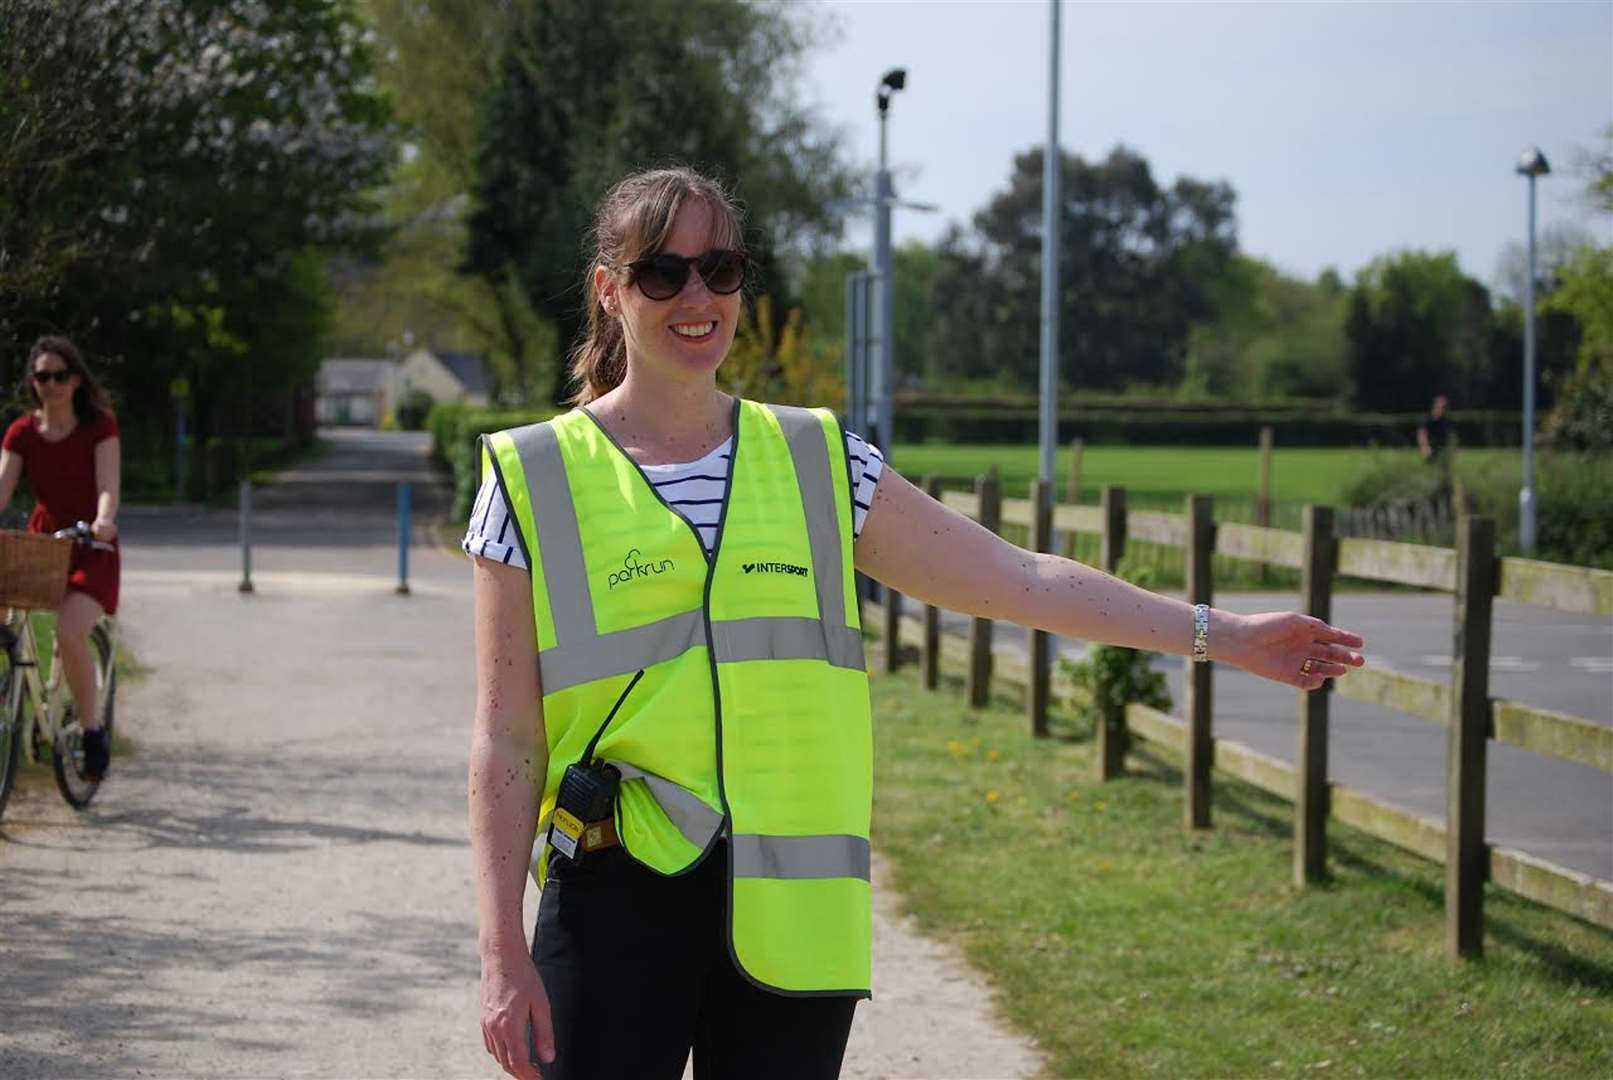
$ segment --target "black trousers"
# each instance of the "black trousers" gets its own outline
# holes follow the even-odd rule
[[[640,865],[618,846],[589,854],[580,865],[553,854],[537,918],[532,955],[549,997],[555,1029],[557,1058],[542,1070],[546,1080],[679,1080],[692,1047],[696,1080],[833,1080],[839,1073],[857,999],[849,997],[789,997],[758,988],[736,969],[730,953],[727,929],[728,845],[721,841],[700,866],[682,877],[666,878]]]

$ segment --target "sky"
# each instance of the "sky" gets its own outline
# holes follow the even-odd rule
[[[1570,225],[1613,243],[1613,224],[1587,207],[1578,158],[1598,147],[1613,118],[1613,0],[1516,3],[1066,3],[1061,13],[1060,143],[1065,152],[1099,159],[1120,142],[1145,156],[1162,186],[1180,175],[1231,182],[1237,194],[1240,248],[1306,278],[1332,266],[1348,278],[1373,258],[1396,249],[1454,250],[1467,274],[1493,285],[1502,250],[1527,232],[1527,180],[1512,170],[1527,146],[1538,145],[1554,170],[1538,182],[1538,228]],[[1050,4],[1043,0],[809,0],[829,36],[803,70],[802,94],[844,135],[851,157],[873,170],[879,153],[875,89],[886,69],[905,66],[909,81],[889,107],[889,153],[899,196],[940,205],[939,213],[896,212],[895,238],[934,241],[950,223],[964,224],[1006,184],[1014,155],[1046,141]],[[847,244],[866,248],[871,231],[866,220],[847,229]]]

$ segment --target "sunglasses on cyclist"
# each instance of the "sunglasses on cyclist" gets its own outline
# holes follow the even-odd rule
[[[667,254],[658,254],[627,264],[633,280],[646,297],[653,300],[666,300],[677,296],[685,287],[692,269],[697,271],[709,291],[718,295],[729,295],[739,290],[744,283],[747,265],[746,256],[741,252],[725,249],[715,249],[698,256],[686,257]]]
[[[73,377],[73,373],[66,368],[52,371],[38,370],[32,373],[35,381],[40,385],[44,385],[53,381],[60,384],[66,384]]]

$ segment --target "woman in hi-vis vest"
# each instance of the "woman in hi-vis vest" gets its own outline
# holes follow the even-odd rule
[[[734,338],[748,272],[739,210],[721,186],[685,168],[635,173],[614,186],[598,208],[586,286],[588,335],[573,357],[577,407],[545,423],[496,433],[483,440],[484,479],[463,546],[473,556],[478,690],[468,786],[480,929],[482,1029],[487,1050],[512,1077],[677,1079],[693,1050],[695,1075],[703,1078],[829,1078],[838,1074],[857,999],[868,996],[871,929],[868,830],[872,783],[869,702],[853,573],[859,570],[919,602],[1080,638],[1228,663],[1294,687],[1312,689],[1362,663],[1360,637],[1295,612],[1244,616],[1161,597],[1073,561],[1021,550],[921,493],[827,411],[740,401],[718,390],[715,377]],[[543,887],[530,952],[521,907],[529,871]]]

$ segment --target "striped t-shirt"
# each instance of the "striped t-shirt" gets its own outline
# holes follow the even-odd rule
[[[731,457],[732,437],[695,462],[640,466],[662,499],[691,523],[699,534],[709,555],[713,548]],[[505,499],[491,473],[479,490],[461,546],[466,553],[514,566],[526,567]],[[845,438],[854,490],[853,537],[860,533],[884,464],[880,450],[848,430]]]

